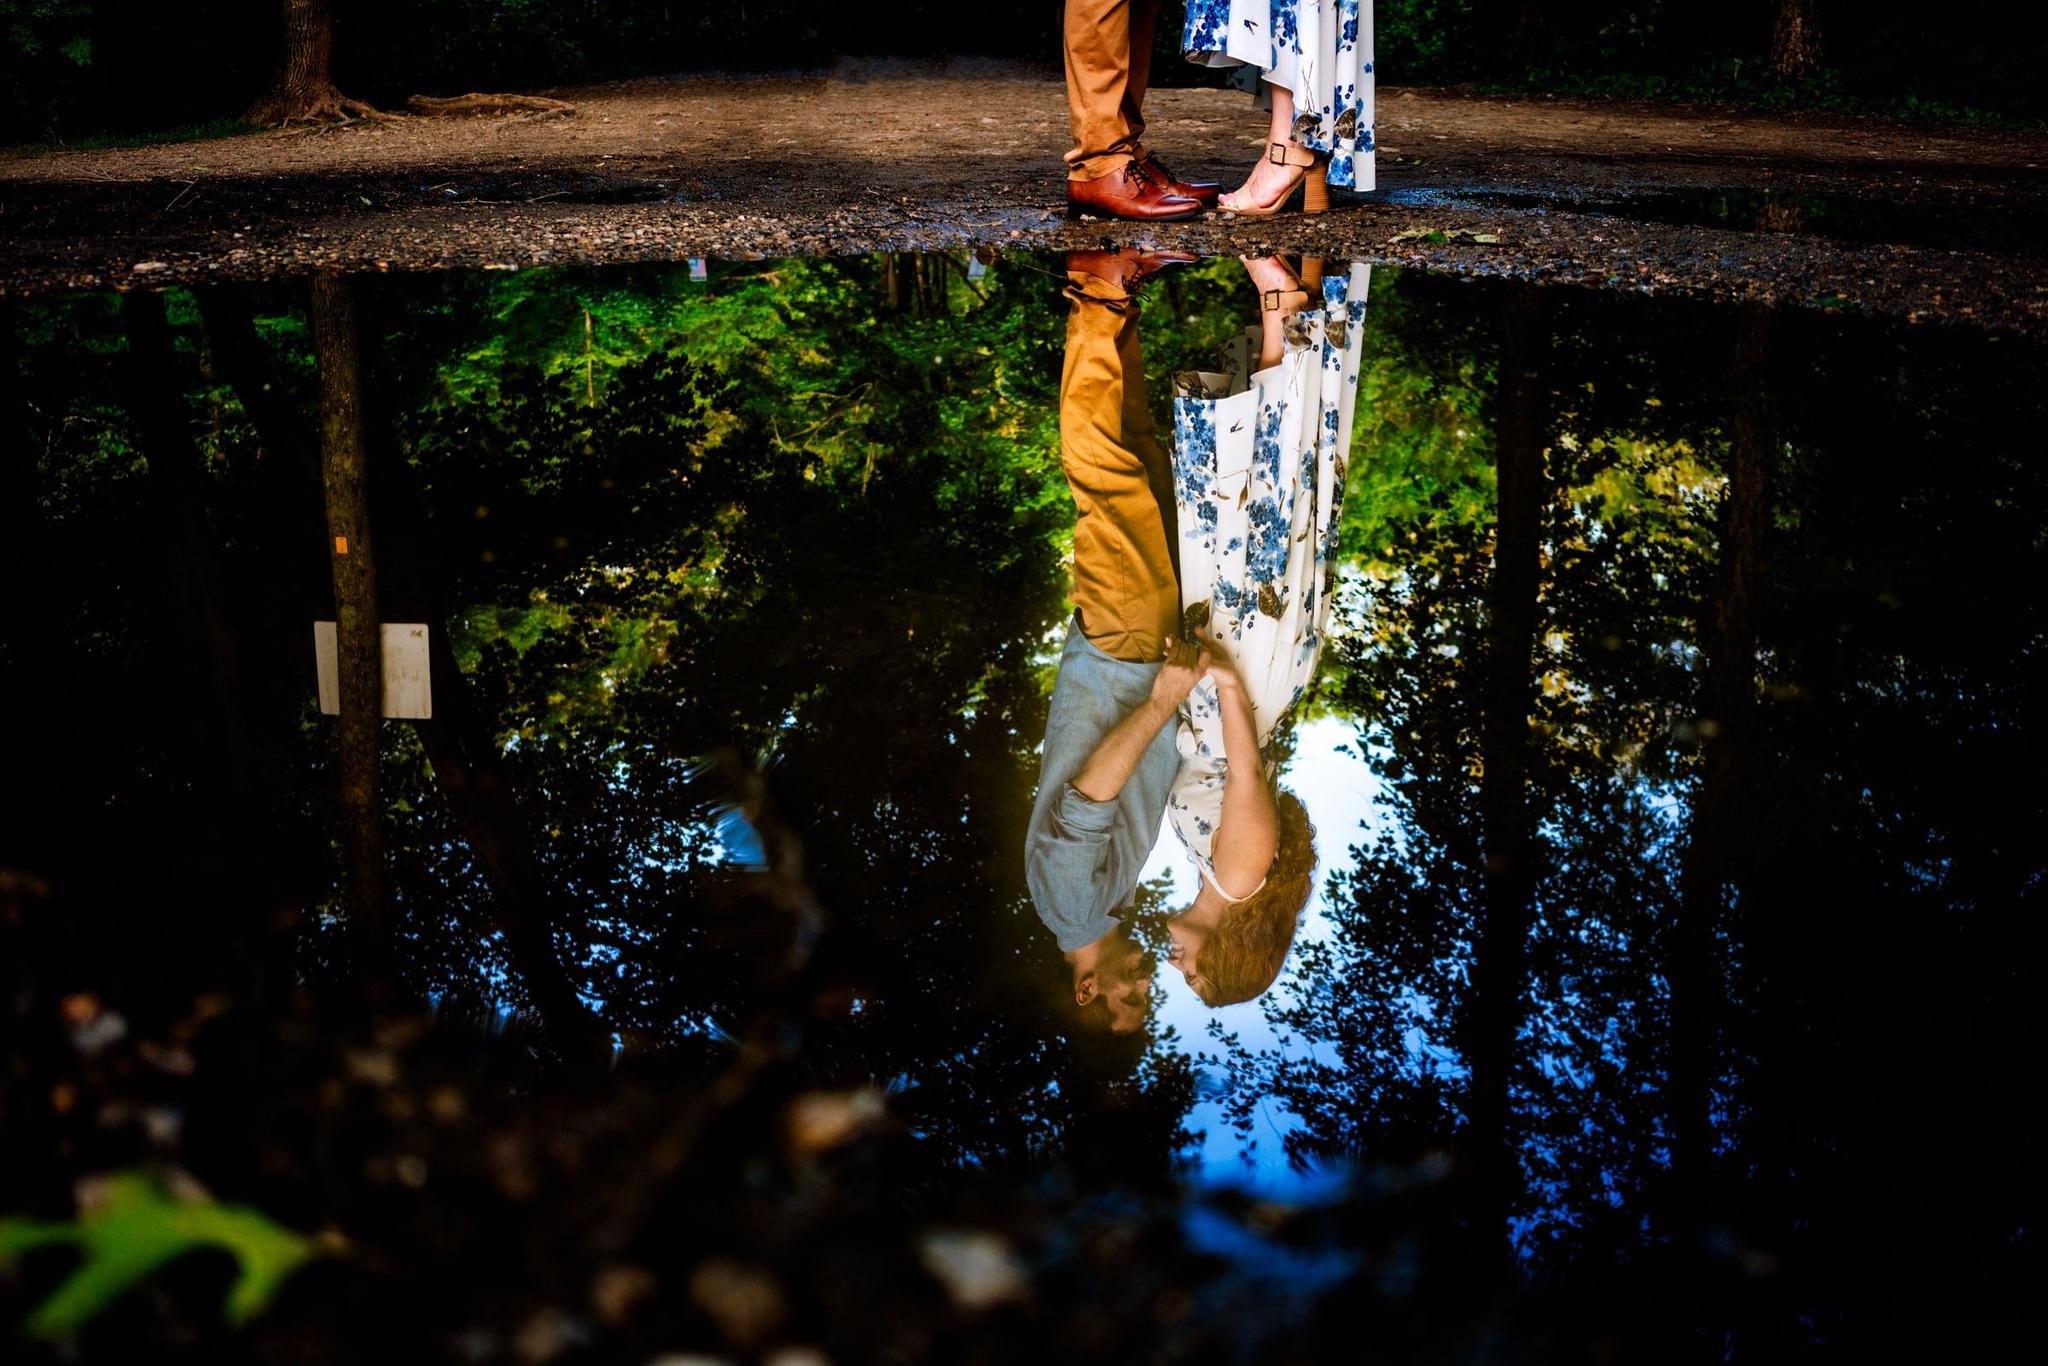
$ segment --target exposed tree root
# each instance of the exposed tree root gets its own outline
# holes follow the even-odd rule
[[[473,92],[453,97],[441,98],[416,95],[407,100],[408,108],[421,115],[436,116],[484,115],[518,113],[533,114],[564,114],[573,112],[575,106],[568,102],[547,97],[518,94]]]
[[[318,90],[289,94],[271,93],[244,114],[245,121],[262,126],[282,128],[300,124],[348,123],[360,120],[387,120],[397,116],[382,111],[363,101],[347,96],[330,85]]]

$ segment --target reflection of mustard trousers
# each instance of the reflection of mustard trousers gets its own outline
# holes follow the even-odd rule
[[[1060,400],[1061,457],[1078,512],[1074,536],[1074,597],[1084,636],[1112,658],[1150,663],[1161,658],[1164,637],[1174,630],[1181,612],[1174,551],[1175,504],[1169,455],[1157,436],[1147,404],[1138,335],[1139,303],[1095,276],[1073,271],[1066,294],[1071,301]]]
[[[1071,179],[1093,180],[1119,170],[1128,158],[1142,154],[1143,104],[1149,76],[1149,65],[1161,0],[1066,0],[1063,27],[1066,80],[1071,124],[1076,144],[1065,159]]]

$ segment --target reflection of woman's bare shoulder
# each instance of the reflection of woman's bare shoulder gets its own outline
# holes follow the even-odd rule
[[[1228,822],[1218,822],[1212,845],[1211,864],[1218,889],[1233,900],[1241,900],[1255,894],[1263,884],[1270,870],[1278,849],[1277,825],[1271,822],[1263,831],[1239,837]]]

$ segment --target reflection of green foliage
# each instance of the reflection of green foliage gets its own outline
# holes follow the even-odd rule
[[[71,1245],[81,1249],[83,1261],[28,1320],[27,1332],[45,1338],[70,1337],[120,1295],[170,1261],[189,1252],[211,1247],[225,1248],[238,1262],[238,1274],[227,1295],[223,1310],[229,1322],[240,1325],[264,1310],[288,1276],[316,1254],[311,1240],[275,1224],[255,1210],[173,1193],[147,1174],[125,1171],[105,1178],[97,1197],[75,1222],[56,1223],[17,1219],[0,1220],[0,1262],[41,1247]]]
[[[1368,571],[1383,575],[1405,559],[1417,538],[1447,525],[1478,527],[1491,519],[1493,503],[1491,424],[1481,413],[1482,400],[1493,384],[1490,362],[1466,314],[1447,314],[1400,276],[1383,270],[1377,274],[1367,310],[1354,433],[1343,515],[1344,552]]]

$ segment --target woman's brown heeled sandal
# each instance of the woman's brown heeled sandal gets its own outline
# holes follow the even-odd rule
[[[1235,216],[1260,218],[1274,216],[1281,213],[1298,188],[1302,193],[1302,211],[1305,215],[1327,211],[1330,202],[1326,177],[1328,156],[1289,142],[1269,143],[1266,159],[1271,163],[1298,170],[1300,174],[1293,177],[1277,199],[1266,205],[1247,205],[1224,203],[1222,199],[1237,200],[1235,193],[1219,199],[1218,210]]]

